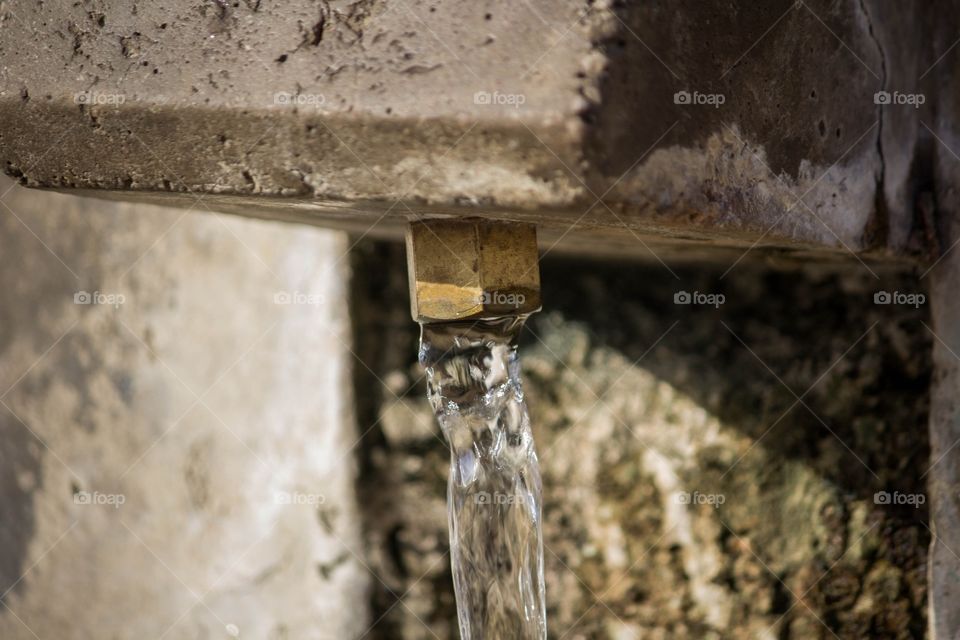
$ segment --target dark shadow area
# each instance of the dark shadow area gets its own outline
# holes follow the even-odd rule
[[[448,556],[430,559],[434,573],[423,579],[424,567],[409,566],[406,557],[424,558],[423,540],[415,539],[417,531],[409,526],[409,508],[417,508],[399,492],[404,483],[421,479],[417,473],[411,474],[391,462],[393,447],[384,434],[380,412],[398,396],[419,400],[425,397],[425,387],[417,360],[419,328],[410,317],[405,251],[402,243],[383,243],[367,241],[358,244],[351,252],[352,277],[351,316],[354,334],[354,354],[353,371],[357,418],[361,442],[356,448],[359,465],[358,494],[368,559],[374,572],[370,602],[373,624],[367,637],[389,639],[407,637],[403,630],[403,618],[411,613],[401,602],[414,585],[436,595],[429,616],[417,611],[425,624],[456,621],[456,609]],[[441,439],[431,439],[424,444],[408,444],[403,452],[431,461],[436,471],[432,488],[445,497],[447,451]],[[391,379],[391,372],[408,372],[407,382],[397,386]],[[426,542],[445,551],[448,541],[443,537]]]
[[[871,106],[874,93],[882,88],[880,53],[864,18],[854,5],[815,1],[803,4],[785,0],[760,4],[738,3],[707,5],[698,2],[662,3],[613,2],[618,18],[616,30],[597,44],[612,60],[600,85],[601,102],[583,114],[592,135],[588,149],[592,164],[602,175],[616,180],[636,162],[638,154],[669,132],[656,146],[697,146],[726,126],[741,126],[740,137],[765,145],[771,171],[797,178],[803,160],[828,166],[841,158],[878,119]],[[860,142],[865,150],[876,143],[872,135]],[[829,75],[813,60],[820,60],[832,70]]]

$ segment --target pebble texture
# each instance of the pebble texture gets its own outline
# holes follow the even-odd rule
[[[356,440],[349,373],[351,336],[346,308],[347,240],[337,233],[144,206],[119,205],[25,190],[0,181],[0,580],[0,637],[7,639],[66,638],[77,640],[164,638],[341,639],[360,636],[368,623],[367,590],[372,579],[363,565],[350,445]],[[74,304],[79,291],[102,304]]]
[[[660,267],[546,260],[542,266],[545,311],[530,321],[520,353],[544,479],[548,620],[553,638],[926,638],[928,515],[924,474],[929,467],[927,425],[931,338],[921,322],[929,323],[927,306],[874,305],[877,290],[924,293],[926,280],[881,271],[876,278],[855,261],[840,269],[771,270],[744,263],[721,279],[729,263],[676,270],[677,279]],[[366,339],[359,347],[369,369],[358,370],[360,429],[365,433],[360,488],[370,565],[383,581],[373,592],[377,638],[456,638],[444,506],[448,454],[431,418],[415,356],[416,332],[409,323],[402,291],[402,252],[388,245],[367,245],[355,256],[355,327]],[[677,291],[725,295],[721,307],[673,304]],[[876,492],[914,496],[920,504],[885,504]]]

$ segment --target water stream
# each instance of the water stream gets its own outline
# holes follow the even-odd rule
[[[512,317],[471,322],[424,324],[421,329],[420,360],[427,373],[429,398],[451,451],[448,502],[451,560],[462,640],[545,640],[546,624],[541,523],[541,481],[527,409],[522,391],[516,339],[526,317]]]

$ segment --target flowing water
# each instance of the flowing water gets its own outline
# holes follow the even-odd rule
[[[420,360],[427,372],[429,398],[451,450],[448,502],[451,560],[462,640],[546,639],[546,624],[541,523],[541,481],[527,409],[521,386],[516,339],[525,319],[517,317],[459,323],[423,324],[421,330]]]

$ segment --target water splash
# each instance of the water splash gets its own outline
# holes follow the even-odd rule
[[[462,640],[546,639],[546,623],[541,522],[541,481],[529,418],[521,386],[516,339],[526,317],[513,317],[471,322],[424,324],[421,328],[420,360],[427,372],[429,398],[451,450],[451,467],[448,486],[448,505],[452,567]]]

